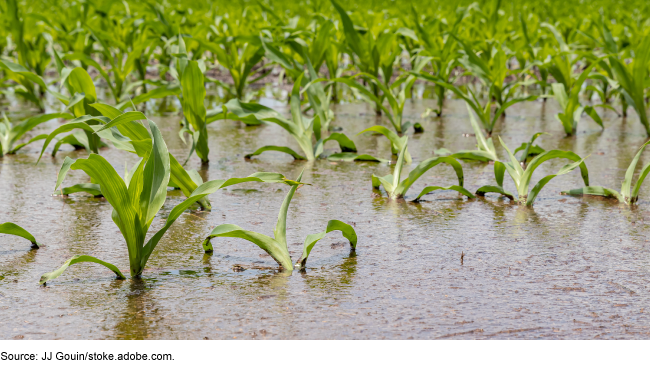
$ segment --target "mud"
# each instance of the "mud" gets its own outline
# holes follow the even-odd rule
[[[200,241],[216,225],[230,222],[271,236],[286,186],[254,184],[235,186],[211,195],[213,212],[186,211],[158,245],[141,280],[116,280],[109,270],[92,264],[75,265],[45,287],[37,285],[40,275],[56,268],[74,254],[89,254],[112,263],[128,274],[127,248],[110,216],[111,206],[104,200],[77,193],[66,198],[51,196],[58,170],[65,157],[84,157],[87,153],[66,147],[53,159],[47,154],[37,166],[40,141],[11,156],[0,159],[0,222],[12,221],[32,232],[44,247],[32,251],[28,241],[0,234],[0,339],[522,339],[545,338],[590,339],[650,339],[650,297],[648,293],[650,260],[650,194],[647,185],[642,188],[639,207],[630,208],[610,200],[561,196],[560,191],[582,186],[578,170],[553,179],[542,191],[533,208],[520,207],[493,194],[471,201],[453,192],[434,192],[418,204],[410,202],[425,185],[453,185],[455,176],[451,167],[439,165],[430,171],[410,189],[405,202],[391,202],[371,191],[370,174],[390,174],[390,166],[373,163],[296,162],[286,155],[269,152],[247,162],[243,156],[266,144],[298,146],[284,131],[274,126],[247,128],[236,122],[227,121],[210,124],[210,164],[200,171],[208,179],[245,176],[258,171],[275,171],[294,177],[305,168],[303,181],[313,184],[299,189],[290,207],[287,232],[292,258],[298,258],[305,235],[322,231],[330,218],[353,223],[359,237],[357,253],[351,253],[338,232],[329,235],[314,247],[305,272],[281,273],[272,259],[252,243],[235,239],[213,239],[214,254],[203,254]],[[618,189],[628,164],[644,140],[643,129],[634,114],[625,120],[605,111],[605,132],[584,117],[577,137],[564,138],[560,123],[554,119],[558,108],[552,100],[515,105],[495,131],[513,149],[539,131],[551,133],[538,140],[541,147],[572,150],[587,159],[592,184]],[[475,143],[467,117],[464,104],[450,100],[443,117],[422,120],[426,133],[410,137],[409,147],[415,163],[430,157],[437,148],[472,149]],[[371,107],[361,104],[336,105],[336,124],[350,137],[378,122]],[[160,126],[174,155],[185,157],[189,149],[178,139],[178,116],[151,116]],[[492,165],[463,161],[466,185],[470,192],[493,181]],[[354,137],[360,152],[388,158],[391,152],[386,138],[365,135]],[[100,152],[121,171],[135,162],[135,157],[111,147]],[[156,232],[173,206],[184,199],[179,191],[169,191],[169,198],[149,232]],[[427,99],[407,105],[405,120],[420,121],[421,113],[436,102]],[[557,160],[545,163],[533,176],[533,182],[558,170],[566,161]],[[64,185],[88,181],[84,175],[72,170]],[[44,133],[58,126],[53,120],[34,133]],[[203,168],[195,156],[189,162],[190,168]],[[17,105],[3,105],[12,109],[13,115],[24,113]],[[516,191],[512,181],[506,176],[506,190]],[[641,157],[640,165],[648,162],[648,155]]]

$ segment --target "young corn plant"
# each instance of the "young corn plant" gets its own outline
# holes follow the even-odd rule
[[[450,78],[453,70],[457,63],[458,57],[458,53],[456,49],[456,43],[452,37],[456,35],[460,25],[467,13],[467,9],[458,9],[453,25],[447,29],[443,29],[447,24],[435,19],[432,24],[428,27],[420,23],[420,15],[412,5],[412,10],[415,27],[415,31],[422,46],[425,55],[433,58],[431,62],[434,74],[437,78],[445,82],[450,83]],[[433,110],[437,116],[441,116],[445,98],[445,87],[438,85],[434,85],[434,91],[437,97],[437,109]],[[431,33],[431,28],[436,30]]]
[[[291,155],[294,159],[312,161],[321,156],[325,143],[332,140],[337,141],[343,152],[356,152],[357,148],[352,140],[342,133],[332,133],[326,138],[319,138],[314,145],[313,139],[316,134],[321,135],[322,133],[318,115],[311,119],[303,116],[300,106],[300,87],[303,75],[301,74],[296,81],[292,89],[290,100],[291,112],[291,120],[287,120],[279,113],[267,107],[260,105],[240,103],[232,100],[224,106],[224,110],[219,116],[235,120],[240,120],[249,125],[255,123],[259,124],[263,121],[276,124],[286,130],[296,141],[305,155],[302,155],[287,146],[265,146],[246,156],[247,159],[267,151],[274,151],[281,152]]]
[[[223,43],[209,48],[220,64],[228,70],[232,78],[233,82],[232,86],[219,81],[219,84],[225,88],[230,94],[241,100],[249,100],[251,96],[247,92],[247,86],[256,82],[267,76],[272,70],[256,76],[253,68],[263,61],[264,55],[264,50],[261,46],[261,41],[254,39],[245,39],[245,37],[237,37],[232,40],[227,38],[222,39]]]
[[[469,107],[475,112],[483,128],[486,132],[488,136],[491,136],[497,121],[505,112],[509,107],[520,102],[536,100],[538,96],[534,95],[519,98],[511,97],[510,93],[516,88],[510,88],[507,95],[504,98],[505,102],[497,105],[496,111],[492,112],[492,101],[488,100],[483,106],[472,90],[466,86],[467,91],[463,91],[458,87],[434,76],[420,73],[413,73],[417,77],[443,87],[451,91],[466,102]]]
[[[125,96],[128,86],[128,77],[136,71],[140,57],[151,44],[154,40],[147,37],[146,32],[139,31],[138,27],[132,25],[132,20],[126,24],[114,25],[122,27],[129,27],[128,34],[128,43],[122,42],[125,40],[115,39],[116,35],[121,34],[115,28],[111,34],[98,29],[89,29],[89,33],[96,41],[100,47],[100,51],[104,59],[110,66],[108,73],[103,66],[88,55],[82,52],[75,52],[64,56],[63,59],[80,61],[86,67],[91,66],[97,70],[108,86],[112,94],[116,104],[119,104]]]
[[[33,235],[23,228],[11,222],[7,222],[0,224],[0,234],[6,234],[13,235],[19,237],[25,238],[31,242],[31,249],[38,249],[39,245]]]
[[[375,103],[379,109],[383,111],[391,123],[396,133],[405,133],[412,125],[416,133],[424,132],[422,127],[419,123],[403,122],[403,113],[406,101],[410,98],[412,89],[417,77],[412,74],[405,73],[401,75],[392,83],[388,81],[382,82],[376,77],[370,74],[362,73],[354,76],[332,79],[331,82],[339,82],[357,90],[367,99]],[[432,57],[416,57],[413,70],[414,73],[419,73],[425,65],[431,61]],[[376,95],[354,79],[358,77],[364,78],[369,83],[382,92],[380,99]],[[386,108],[382,103],[383,99],[387,99],[390,109]]]
[[[405,163],[405,157],[407,148],[408,140],[405,140],[396,163],[393,174],[381,177],[372,174],[372,185],[374,189],[378,189],[383,186],[390,200],[403,199],[410,187],[425,173],[430,169],[441,163],[449,164],[454,170],[458,179],[458,185],[453,185],[448,187],[432,186],[425,187],[415,199],[414,201],[418,201],[424,195],[436,190],[454,190],[470,198],[474,198],[474,195],[463,187],[464,181],[463,168],[455,158],[443,156],[430,158],[421,162],[411,171],[406,179],[401,180],[402,169]]]
[[[499,137],[501,144],[508,154],[510,161],[505,163],[499,161],[495,161],[494,169],[497,186],[484,186],[479,188],[476,193],[478,195],[494,192],[501,194],[514,201],[514,195],[508,192],[503,189],[503,182],[505,171],[508,172],[516,186],[518,196],[517,200],[519,204],[531,206],[543,187],[551,180],[555,177],[568,173],[579,167],[581,171],[581,175],[586,186],[589,186],[589,180],[588,171],[583,158],[572,152],[568,151],[554,150],[546,151],[538,155],[529,162],[525,169],[521,166],[520,162]],[[575,162],[564,165],[556,174],[544,176],[529,192],[530,181],[534,172],[542,163],[555,158],[568,159]]]
[[[102,143],[99,137],[109,141],[117,148],[137,155],[141,158],[145,158],[151,149],[152,140],[147,129],[140,121],[148,119],[143,113],[134,111],[123,112],[115,107],[101,103],[95,103],[88,106],[94,110],[96,114],[102,114],[102,116],[85,116],[77,118],[68,123],[62,125],[53,131],[45,140],[39,160],[49,144],[58,134],[73,130],[80,129],[91,136],[90,151],[96,151]],[[203,183],[196,171],[185,169],[170,152],[169,156],[171,171],[170,186],[181,189],[185,196],[189,197],[196,188]],[[211,210],[209,199],[205,197],[198,200],[198,204],[205,210]],[[68,172],[62,170],[59,174],[59,178]],[[98,195],[90,191],[86,191],[94,195]]]
[[[497,161],[498,159],[493,141],[491,137],[485,137],[469,105],[467,105],[468,113],[471,125],[473,129],[477,144],[477,150],[462,150],[452,154],[449,157],[460,159],[482,161],[482,162]],[[444,152],[451,153],[446,151]]]
[[[575,135],[578,123],[584,113],[590,116],[600,127],[604,129],[602,120],[594,106],[581,106],[579,98],[579,94],[593,67],[597,65],[597,61],[593,63],[582,72],[578,79],[574,81],[571,72],[571,67],[568,59],[557,56],[554,59],[554,65],[549,70],[556,80],[562,81],[551,85],[553,92],[553,96],[558,102],[563,112],[558,114],[556,117],[562,124],[567,135]]]
[[[204,77],[197,61],[188,61],[181,74],[181,86],[182,94],[181,103],[183,107],[183,113],[185,121],[181,134],[185,132],[192,136],[192,147],[190,152],[190,156],[195,150],[204,165],[209,162],[208,134],[207,130],[206,111],[204,103],[206,92],[204,82]]]
[[[392,76],[394,62],[402,51],[395,44],[396,34],[389,32],[367,30],[361,35],[345,10],[335,1],[331,0],[332,4],[341,18],[345,36],[345,42],[351,52],[349,54],[367,82],[370,83],[371,90],[367,90],[374,98],[376,115],[381,115],[382,111],[386,112],[382,105],[384,97],[379,86],[380,82],[374,82],[370,80],[382,78],[387,84]],[[379,14],[382,18],[384,14]]]
[[[120,177],[110,163],[99,155],[92,154],[86,159],[79,159],[70,165],[70,169],[83,171],[99,184],[102,194],[113,208],[112,217],[126,241],[130,266],[131,277],[140,277],[150,256],[166,232],[179,216],[196,201],[225,187],[240,183],[253,181],[262,182],[282,182],[293,184],[298,183],[287,180],[280,174],[266,173],[257,173],[245,178],[234,178],[226,180],[215,180],[207,182],[198,187],[185,201],[173,208],[166,220],[166,224],[145,243],[145,238],[152,222],[166,200],[167,188],[170,178],[171,164],[167,147],[156,124],[149,121],[152,144],[148,154],[142,158],[126,179]],[[93,262],[104,266],[112,271],[121,279],[126,278],[116,266],[91,256],[83,255],[75,255],[58,269],[43,275],[39,283],[43,284],[58,277],[71,265],[83,262]]]
[[[221,237],[241,238],[253,243],[269,254],[285,271],[304,270],[306,266],[307,260],[315,244],[328,233],[334,231],[340,231],[349,242],[352,251],[356,250],[357,242],[358,238],[354,229],[351,225],[338,220],[330,220],[325,231],[307,236],[304,242],[302,255],[298,259],[294,265],[289,254],[286,235],[287,223],[287,215],[290,203],[299,185],[294,185],[290,189],[281,206],[276,226],[274,230],[274,237],[270,237],[259,233],[245,230],[238,226],[233,224],[223,224],[216,227],[212,231],[203,242],[202,245],[206,253],[213,252],[212,238]],[[302,172],[295,182],[301,183]]]
[[[641,146],[628,168],[625,175],[620,192],[600,186],[587,186],[582,188],[574,189],[567,191],[563,191],[561,194],[578,196],[581,195],[593,195],[616,199],[620,202],[630,205],[636,204],[638,200],[638,195],[642,184],[650,171],[650,162],[643,167],[633,188],[632,187],[632,182],[637,164],[643,151],[650,142],[650,140]]]
[[[648,74],[648,63],[650,60],[650,35],[646,34],[642,39],[639,45],[636,47],[634,60],[628,64],[622,60],[614,56],[610,56],[609,59],[612,71],[616,80],[620,86],[620,91],[624,97],[625,102],[632,107],[636,111],[640,121],[645,128],[647,136],[650,137],[650,124],[646,109],[646,102],[645,90],[647,86]]]
[[[15,125],[10,122],[3,112],[3,122],[0,123],[0,157],[6,154],[14,154],[22,148],[36,141],[47,138],[47,134],[40,134],[23,143],[17,144],[25,135],[27,133],[31,131],[39,125],[48,121],[59,118],[64,119],[73,119],[72,115],[65,113],[56,113],[40,115],[29,118]]]
[[[528,158],[539,155],[546,151],[538,145],[533,145],[534,141],[540,136],[547,133],[539,132],[534,134],[529,142],[524,142],[518,147],[514,150],[515,156],[518,152],[523,151],[521,155],[519,156],[518,160],[523,167],[525,168],[528,162]]]
[[[43,79],[23,66],[9,61],[0,59],[0,67],[5,73],[6,77],[15,82],[19,87],[15,89],[15,93],[23,98],[32,102],[43,112],[45,108],[41,95],[41,94],[49,90]]]

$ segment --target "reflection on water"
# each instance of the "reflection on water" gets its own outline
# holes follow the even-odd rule
[[[154,302],[151,297],[150,293],[151,289],[147,287],[146,281],[141,279],[131,279],[129,285],[129,292],[125,295],[126,299],[126,303],[122,303],[124,307],[121,311],[118,322],[115,326],[113,336],[117,339],[145,339],[150,337],[150,328],[156,324],[151,323],[153,319],[148,316],[155,316],[157,310]]]

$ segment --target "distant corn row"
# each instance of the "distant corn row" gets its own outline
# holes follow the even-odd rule
[[[179,69],[190,61],[196,61],[206,83],[218,85],[230,97],[247,103],[254,98],[249,85],[267,80],[273,71],[281,68],[279,78],[293,84],[305,70],[310,70],[300,86],[319,78],[326,80],[324,98],[336,102],[341,87],[351,88],[355,96],[373,103],[377,112],[386,114],[398,134],[413,124],[402,122],[403,100],[411,97],[413,83],[419,79],[433,85],[436,106],[430,110],[441,116],[447,92],[466,100],[489,134],[510,105],[540,97],[557,99],[563,111],[557,116],[567,134],[574,134],[582,115],[586,115],[602,126],[599,110],[606,108],[625,116],[631,106],[650,137],[650,126],[646,110],[650,45],[650,5],[644,1],[626,1],[624,7],[612,0],[582,2],[557,0],[509,2],[490,0],[482,2],[455,2],[429,1],[410,3],[387,1],[357,1],[339,5],[335,0],[302,3],[277,1],[198,2],[32,1],[5,0],[1,14],[0,55],[4,59],[2,89],[12,88],[14,93],[43,109],[43,97],[49,90],[61,93],[66,75],[60,72],[64,65],[81,67],[99,77],[120,109],[158,98],[182,94]],[[18,71],[23,69],[48,80],[44,87]],[[321,123],[329,123],[331,115],[321,115]],[[194,133],[201,126],[188,120]],[[185,49],[178,48],[179,36],[184,39]],[[179,65],[175,61],[180,53],[184,55]]]

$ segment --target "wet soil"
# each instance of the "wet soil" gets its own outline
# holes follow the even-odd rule
[[[128,274],[126,245],[111,218],[111,206],[104,200],[77,193],[66,198],[51,196],[58,169],[66,156],[83,158],[87,152],[64,148],[54,159],[47,155],[36,165],[40,144],[34,143],[16,155],[0,158],[0,222],[11,221],[31,231],[45,247],[33,251],[26,240],[0,234],[0,339],[528,339],[645,339],[650,338],[650,242],[650,190],[643,186],[639,206],[631,208],[610,200],[561,196],[560,191],[582,186],[578,171],[555,178],[542,191],[533,208],[521,207],[493,194],[472,201],[453,192],[434,192],[418,204],[410,202],[425,185],[453,185],[453,169],[439,164],[413,186],[404,202],[390,202],[371,190],[370,174],[390,174],[390,166],[373,163],[296,162],[286,155],[270,152],[247,162],[242,156],[265,144],[298,146],[284,131],[274,126],[247,128],[234,121],[210,124],[210,164],[200,171],[205,179],[240,177],[259,171],[275,171],[294,177],[305,168],[303,181],[313,184],[298,189],[288,213],[288,244],[293,258],[298,258],[305,235],[322,231],[331,218],[353,223],[359,236],[358,251],[353,255],[338,232],[326,236],[312,251],[306,272],[281,273],[272,259],[251,242],[235,239],[213,239],[214,254],[203,254],[201,239],[216,225],[230,222],[271,236],[286,186],[253,184],[235,186],[211,195],[213,212],[186,211],[162,239],[141,280],[115,280],[110,270],[91,264],[77,264],[46,286],[37,285],[41,274],[54,270],[74,254],[89,254],[112,263]],[[538,141],[543,148],[572,150],[587,159],[592,184],[618,189],[628,165],[644,138],[643,129],[634,114],[625,120],[605,111],[605,132],[584,118],[576,137],[566,139],[556,118],[557,106],[551,101],[520,104],[512,108],[496,133],[513,149],[537,131],[549,132]],[[427,132],[410,137],[409,147],[416,163],[432,156],[434,150],[443,147],[453,150],[474,148],[475,138],[462,135],[472,133],[464,104],[450,100],[443,117],[420,120],[421,113],[436,102],[427,100],[407,105],[405,120],[421,121]],[[349,136],[379,122],[370,106],[359,104],[336,105],[336,124]],[[492,165],[463,161],[466,185],[470,192],[493,181]],[[189,149],[177,137],[179,117],[151,117],[161,126],[171,152],[185,157]],[[360,151],[388,159],[391,152],[386,138],[365,135],[354,138]],[[110,147],[100,152],[120,171],[136,157]],[[169,211],[184,198],[178,191],[170,191],[168,200],[151,227],[150,234],[160,228]],[[546,163],[534,174],[533,183],[567,163],[556,159]],[[66,180],[66,185],[89,180],[74,170]],[[54,120],[35,132],[44,133],[58,126]],[[195,156],[189,162],[190,168],[203,168]],[[506,189],[516,191],[512,181],[506,176]],[[646,154],[639,165],[649,162]]]

